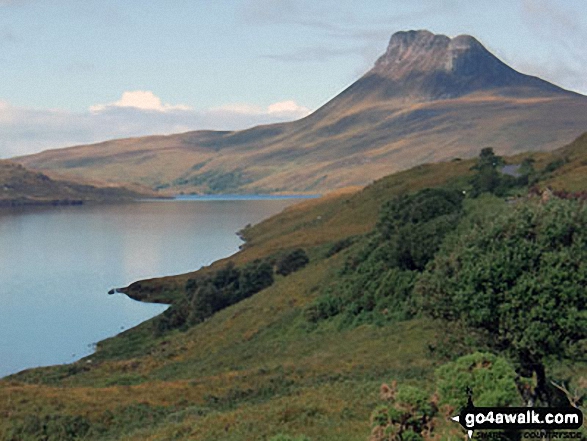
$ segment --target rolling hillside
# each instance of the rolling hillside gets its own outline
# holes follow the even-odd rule
[[[129,200],[146,195],[145,192],[138,192],[119,187],[110,186],[106,187],[100,187],[51,178],[43,173],[30,171],[21,165],[10,161],[0,161],[0,207],[30,205],[60,205],[79,204],[90,201],[97,202],[106,201]]]
[[[517,72],[496,58],[473,37],[463,35],[453,38],[424,31],[409,31],[394,33],[386,51],[369,71],[348,88],[309,116],[297,121],[258,127],[236,132],[197,131],[174,135],[117,140],[44,152],[15,159],[28,167],[72,177],[82,177],[107,182],[123,182],[143,185],[165,193],[195,192],[220,193],[322,192],[343,187],[367,184],[377,178],[424,163],[474,156],[481,147],[493,146],[499,154],[513,154],[526,151],[548,151],[572,140],[587,129],[587,97],[567,91],[540,79]]]

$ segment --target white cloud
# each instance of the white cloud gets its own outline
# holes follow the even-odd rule
[[[289,100],[287,101],[279,102],[269,105],[267,110],[270,115],[299,115],[299,117],[305,117],[310,113],[310,109],[303,106],[299,105],[293,100]]]
[[[51,110],[16,107],[7,102],[0,100],[0,158],[6,158],[34,153],[42,150],[103,141],[109,139],[175,133],[204,129],[217,130],[239,130],[262,124],[268,124],[293,120],[306,116],[310,110],[292,100],[277,102],[265,107],[246,104],[232,104],[204,110],[196,110],[183,106],[164,104],[152,93],[132,93],[123,95],[119,101],[108,105],[92,106],[90,111],[82,112],[72,112],[61,110]]]
[[[293,119],[302,118],[310,114],[311,110],[304,106],[298,104],[292,100],[288,100],[271,104],[265,108],[243,103],[237,103],[225,105],[211,109],[211,112],[216,113],[221,113],[225,112],[243,115],[258,116],[276,116],[285,119]]]
[[[132,108],[149,111],[166,112],[174,110],[180,110],[187,111],[192,109],[188,106],[184,105],[174,105],[162,103],[161,99],[155,95],[152,91],[144,91],[138,90],[136,91],[127,91],[123,92],[122,97],[117,101],[111,103],[94,105],[90,107],[90,111],[95,112],[103,111],[111,107]]]

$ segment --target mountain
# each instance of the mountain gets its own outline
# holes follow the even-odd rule
[[[162,192],[320,192],[347,186],[364,185],[379,177],[423,163],[475,156],[481,148],[492,145],[499,154],[512,154],[528,150],[547,151],[572,140],[587,129],[587,97],[561,88],[538,78],[517,72],[494,56],[475,38],[465,35],[451,38],[426,31],[409,31],[394,33],[386,51],[368,72],[333,99],[307,117],[297,121],[256,127],[241,131],[197,131],[174,135],[125,139],[49,151],[14,159],[26,166],[67,176],[144,185]]]
[[[0,207],[30,205],[61,205],[80,204],[91,201],[95,202],[133,199],[144,194],[118,187],[99,187],[54,179],[42,173],[28,170],[21,165],[10,161],[1,160],[0,165]]]
[[[374,67],[356,84],[358,88],[362,83],[379,82],[378,87],[371,85],[366,87],[372,89],[377,88],[382,95],[388,98],[397,97],[407,97],[436,100],[460,97],[472,93],[486,91],[493,91],[502,96],[520,97],[547,96],[567,93],[573,94],[538,78],[522,74],[511,68],[494,56],[475,38],[464,34],[451,39],[443,35],[436,35],[426,31],[409,31],[393,34],[386,52],[376,62]]]

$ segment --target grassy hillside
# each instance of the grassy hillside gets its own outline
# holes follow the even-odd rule
[[[308,117],[294,122],[253,128],[236,132],[191,132],[183,134],[118,140],[45,152],[15,159],[27,167],[47,172],[56,172],[69,178],[83,178],[112,183],[139,184],[164,193],[235,193],[324,192],[343,187],[365,185],[392,172],[408,169],[419,164],[474,156],[479,146],[493,146],[499,154],[513,154],[526,151],[549,151],[571,140],[587,129],[587,97],[569,95],[529,98],[523,98],[492,93],[478,93],[459,98],[417,102],[407,99],[385,99],[379,96],[367,101],[361,90],[351,89],[350,94],[359,93],[362,100],[355,103],[353,96],[342,94]]]
[[[0,161],[0,207],[7,206],[59,204],[78,204],[89,201],[124,200],[128,200],[141,196],[141,193],[118,187],[98,187],[54,179],[40,172],[33,172],[16,163],[8,161]]]
[[[370,414],[380,403],[380,383],[394,380],[403,385],[416,386],[428,394],[434,393],[435,369],[470,349],[455,330],[428,318],[416,317],[400,320],[370,318],[349,323],[341,315],[322,320],[309,320],[308,311],[328,293],[327,287],[346,290],[341,284],[350,279],[343,268],[380,239],[381,214],[387,202],[399,196],[441,186],[452,191],[471,191],[472,162],[463,160],[422,166],[386,177],[357,192],[341,192],[293,206],[278,215],[242,231],[246,243],[240,252],[195,273],[137,282],[124,290],[133,298],[179,304],[184,300],[189,279],[205,280],[231,262],[241,269],[258,259],[271,259],[275,262],[292,249],[304,248],[311,262],[289,276],[275,275],[273,284],[193,324],[155,333],[160,316],[99,344],[96,353],[74,364],[29,370],[0,381],[0,439],[17,440],[39,439],[39,434],[54,434],[46,439],[205,440],[267,440],[280,433],[306,436],[313,440],[366,440],[371,432]],[[507,159],[516,165],[532,155],[535,159],[532,185],[563,190],[565,181],[571,183],[570,191],[587,191],[587,180],[580,178],[587,155],[587,135],[553,153],[530,154]],[[587,373],[585,366],[552,363],[548,369],[560,378],[576,379]],[[508,203],[494,196],[478,204],[484,217],[508,210]],[[450,439],[460,439],[462,432],[440,416],[437,429]],[[512,197],[527,194],[527,187],[514,187],[507,193]]]

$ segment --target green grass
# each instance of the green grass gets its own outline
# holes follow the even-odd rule
[[[447,328],[429,320],[420,319],[386,324],[342,327],[336,319],[312,324],[304,317],[304,310],[321,295],[322,288],[336,280],[347,256],[354,248],[339,245],[351,236],[357,242],[376,226],[380,205],[398,195],[440,185],[461,185],[471,173],[472,160],[421,166],[384,178],[356,193],[344,192],[301,203],[245,231],[246,244],[240,252],[199,271],[204,275],[232,261],[237,265],[300,247],[307,251],[311,263],[287,277],[277,276],[272,286],[221,311],[185,332],[176,330],[156,338],[149,321],[99,344],[96,353],[71,365],[29,370],[0,381],[0,439],[10,439],[7,433],[25,425],[34,416],[70,424],[77,415],[91,426],[86,439],[165,440],[267,440],[279,434],[304,435],[313,440],[365,440],[370,434],[369,415],[377,405],[380,383],[395,380],[430,390],[434,369],[462,349],[446,345]],[[542,178],[541,186],[569,182],[574,192],[587,189],[581,162],[587,163],[587,137],[557,152],[534,154],[538,171],[562,154],[570,160]],[[184,285],[194,274],[153,279],[128,286],[127,294],[145,301],[173,302],[182,297]],[[578,378],[587,374],[587,368],[581,365],[568,366],[552,364],[552,371],[561,378]],[[109,412],[123,416],[108,420]],[[508,159],[515,164],[524,156]],[[133,415],[144,423],[135,424]]]

